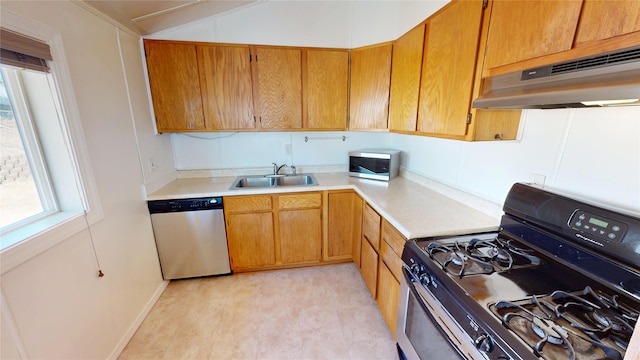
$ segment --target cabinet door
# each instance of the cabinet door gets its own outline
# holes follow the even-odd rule
[[[400,282],[394,277],[392,273],[387,267],[384,262],[380,261],[378,275],[377,303],[383,318],[387,324],[395,339],[396,337],[396,328],[398,311],[398,307],[400,291]]]
[[[376,252],[379,250],[380,239],[381,221],[381,216],[366,203],[363,208],[363,237],[367,239],[371,244]]]
[[[482,1],[454,1],[431,18],[428,23],[428,33],[425,43],[418,120],[418,130],[425,133],[462,139],[467,133],[467,116],[469,112],[472,95],[478,44],[481,30],[481,22],[483,14]]]
[[[233,270],[252,269],[276,264],[273,222],[273,217],[271,212],[259,213],[235,214],[227,216],[227,236],[231,261]]]
[[[328,259],[352,258],[359,267],[360,261],[360,242],[362,231],[362,201],[356,193],[352,192],[337,192],[328,194]],[[353,244],[358,243],[357,247]]]
[[[348,71],[349,54],[347,50],[306,50],[306,90],[305,94],[306,104],[306,117],[305,128],[314,129],[337,130],[345,130],[347,125]]]
[[[495,0],[493,4],[486,47],[485,69],[488,69],[563,51],[571,49],[576,31],[582,5],[582,1],[572,0],[528,1],[519,1]],[[602,15],[598,15],[600,20],[604,19]]]
[[[351,55],[350,113],[349,122],[349,128],[353,130],[383,130],[388,128],[388,118],[391,66],[392,44],[383,45],[352,50]]]
[[[364,237],[362,238],[361,261],[361,266],[360,268],[361,274],[366,285],[375,300],[376,296],[377,285],[378,269],[378,254],[373,248],[369,242]]]
[[[319,262],[321,259],[322,237],[321,209],[302,209],[298,210],[280,211],[279,215],[280,227],[280,242],[282,262],[284,264]]]
[[[204,130],[205,126],[198,71],[196,52],[196,46],[192,44],[154,41],[144,40],[149,82],[157,128],[159,132]]]
[[[284,129],[298,129],[302,127],[302,101],[301,68],[301,50],[292,48],[278,48],[256,47],[254,63],[257,81],[254,85],[254,96],[257,100],[256,108],[258,109],[260,124],[261,128],[269,130]]]
[[[205,45],[199,44],[197,48],[200,73],[200,80],[206,125],[206,130],[238,130],[255,128],[250,61],[249,46],[231,46]]]
[[[575,42],[577,44],[593,41],[606,39],[633,32],[640,31],[640,1],[634,0],[622,0],[618,1],[600,0],[584,0],[583,6]]]
[[[423,53],[423,49],[426,25],[422,24],[403,35],[394,43],[393,50],[391,79],[390,96],[389,121],[389,129],[396,131],[408,131],[412,132],[416,131],[418,106]]]

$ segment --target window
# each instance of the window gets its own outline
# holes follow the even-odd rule
[[[87,197],[85,180],[89,180],[89,190],[93,184],[91,176],[87,176],[88,162],[74,150],[83,144],[77,116],[68,117],[64,104],[70,110],[75,109],[72,90],[69,86],[68,75],[65,67],[54,62],[46,43],[0,28],[2,40],[0,46],[0,252],[10,251],[28,254],[42,250],[43,246],[52,246],[58,238],[45,235],[57,229],[73,229],[77,231],[88,225],[87,217],[90,203],[97,206],[96,196]],[[44,239],[46,244],[35,242],[32,247],[14,247],[17,243],[25,244],[34,238]],[[59,37],[51,37],[53,42],[60,45]],[[66,102],[59,94],[66,94]],[[96,216],[101,216],[98,206]],[[68,230],[60,231],[68,235]],[[74,138],[71,133],[79,135]]]
[[[5,66],[0,66],[0,200],[0,229],[7,230],[40,218],[58,210],[43,157],[28,102],[23,90],[26,82],[22,80],[25,76],[42,85],[47,85],[47,74],[35,72],[28,74],[26,70],[15,69]]]

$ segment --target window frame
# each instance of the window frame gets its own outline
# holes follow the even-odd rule
[[[64,51],[62,36],[58,31],[43,24],[35,22],[9,10],[3,9],[3,28],[49,44],[53,61],[48,62],[50,67],[51,89],[53,96],[57,98],[59,103],[56,110],[63,119],[60,123],[61,131],[65,133],[68,141],[65,145],[69,154],[73,179],[80,195],[80,204],[71,207],[62,205],[59,211],[2,236],[4,244],[5,237],[11,245],[0,248],[0,274],[10,270],[96,223],[103,219],[104,215],[91,165],[82,127],[81,119]]]

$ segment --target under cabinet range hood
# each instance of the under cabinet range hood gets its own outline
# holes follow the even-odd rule
[[[473,102],[473,108],[496,109],[545,109],[635,105],[640,105],[640,46],[531,69],[499,75],[485,80],[485,86],[492,87]]]

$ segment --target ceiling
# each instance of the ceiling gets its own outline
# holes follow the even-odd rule
[[[142,35],[147,35],[181,25],[217,15],[239,8],[252,5],[265,0],[143,0],[79,0],[78,2],[97,10]]]

